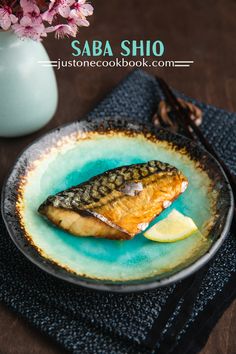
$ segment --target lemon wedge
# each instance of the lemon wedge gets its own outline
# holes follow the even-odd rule
[[[162,242],[174,242],[185,239],[194,233],[198,229],[196,225],[193,220],[189,217],[185,216],[176,210],[174,209],[166,218],[158,222],[152,227],[144,233],[145,237],[153,241]]]

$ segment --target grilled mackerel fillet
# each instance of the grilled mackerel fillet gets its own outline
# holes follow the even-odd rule
[[[83,183],[63,191],[53,196],[49,196],[45,202],[39,208],[39,212],[46,217],[53,223],[59,227],[77,236],[92,236],[113,239],[130,239],[147,227],[151,220],[161,213],[175,199],[187,188],[187,178],[176,168],[166,163],[158,161],[148,161],[150,162],[124,166],[106,171],[105,173],[98,175]]]

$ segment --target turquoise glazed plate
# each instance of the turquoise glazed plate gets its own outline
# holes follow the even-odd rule
[[[232,219],[233,205],[232,191],[221,167],[206,151],[184,137],[161,130],[149,131],[142,126],[129,123],[124,118],[114,120],[110,119],[76,122],[50,132],[27,148],[18,159],[10,174],[3,190],[2,205],[3,216],[11,238],[25,255],[42,269],[62,279],[91,288],[123,292],[143,290],[165,285],[179,280],[189,275],[205,264],[219,248],[227,234]],[[186,175],[189,181],[189,188],[173,204],[154,220],[152,224],[168,215],[173,208],[192,218],[202,233],[197,232],[184,240],[172,243],[159,243],[148,240],[141,233],[130,241],[119,241],[89,237],[77,237],[63,231],[41,217],[37,211],[40,204],[50,195],[85,181],[92,177],[109,169],[124,165],[145,162],[154,159],[173,164]]]

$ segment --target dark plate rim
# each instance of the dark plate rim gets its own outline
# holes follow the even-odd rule
[[[66,128],[74,127],[78,124],[85,124],[85,125],[101,123],[101,118],[90,120],[86,119],[65,124],[53,129],[36,139],[25,147],[18,155],[3,184],[1,195],[1,213],[8,232],[12,240],[17,247],[26,258],[41,269],[51,275],[61,280],[92,289],[105,291],[120,292],[125,293],[143,291],[165,286],[175,283],[193,274],[207,263],[216,253],[226,238],[230,228],[233,217],[234,203],[233,193],[227,177],[223,169],[217,160],[207,151],[195,143],[191,142],[191,144],[199,149],[209,156],[218,167],[227,187],[230,203],[223,230],[217,240],[213,243],[208,251],[197,259],[196,261],[185,268],[167,277],[160,279],[151,278],[143,279],[138,284],[138,280],[134,282],[114,283],[101,280],[97,280],[85,278],[67,271],[55,263],[46,259],[39,254],[34,247],[29,244],[25,236],[21,234],[21,240],[14,234],[19,231],[14,230],[6,209],[6,203],[8,190],[7,185],[10,178],[14,173],[20,160],[33,146],[42,140]],[[124,117],[103,118],[102,123],[109,122],[118,128],[123,128],[118,124],[117,126],[117,119],[124,121],[128,121],[129,126],[138,128],[140,132],[142,128],[155,135],[155,131],[152,126],[143,125]],[[169,135],[179,137],[185,142],[190,142],[190,140],[181,135],[163,131]],[[15,221],[17,224],[17,219],[15,216]]]

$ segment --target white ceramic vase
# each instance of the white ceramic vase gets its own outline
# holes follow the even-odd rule
[[[29,39],[21,40],[13,33],[9,31],[0,31],[0,137],[14,137],[28,134],[38,130],[48,123],[56,111],[58,99],[58,91],[54,72],[52,67],[44,67],[38,62],[50,60],[46,51],[42,44]]]

